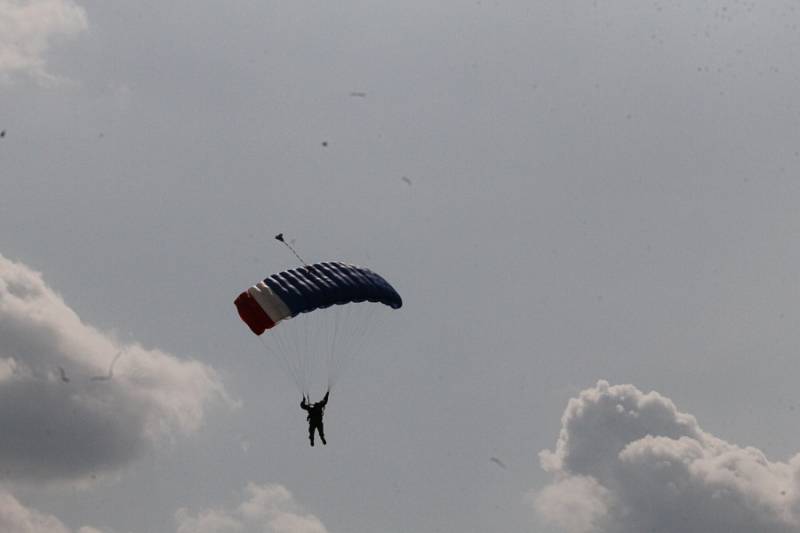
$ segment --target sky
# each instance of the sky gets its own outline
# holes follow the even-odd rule
[[[495,531],[505,533],[784,533],[800,531],[799,302],[800,93],[800,8],[795,1],[617,1],[336,2],[0,0],[0,190],[0,530],[15,533],[461,533]],[[324,418],[328,446],[309,447],[300,394],[276,360],[240,321],[232,304],[236,294],[269,274],[297,266],[297,259],[271,237],[282,231],[307,261],[338,260],[367,266],[385,276],[404,298],[404,308],[382,316],[334,389]]]

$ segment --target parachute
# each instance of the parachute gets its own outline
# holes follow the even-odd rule
[[[268,352],[272,353],[303,394],[308,395],[312,386],[322,385],[317,380],[325,375],[327,388],[332,387],[371,329],[381,309],[399,309],[402,305],[402,299],[396,290],[382,277],[369,269],[339,262],[322,262],[293,269],[271,275],[241,293],[234,302],[240,317],[255,335],[259,336]]]

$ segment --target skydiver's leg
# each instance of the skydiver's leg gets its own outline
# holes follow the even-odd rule
[[[314,435],[315,427],[311,424],[309,424],[309,436],[310,444],[313,448],[314,444]]]
[[[318,426],[319,435],[324,445],[328,444],[327,443],[324,434],[324,427],[322,422]]]

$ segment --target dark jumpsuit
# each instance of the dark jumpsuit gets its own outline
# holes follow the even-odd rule
[[[309,435],[310,445],[314,447],[314,439],[315,429],[319,432],[320,439],[322,440],[323,444],[327,444],[324,434],[323,420],[324,410],[328,400],[329,392],[327,392],[322,401],[310,405],[304,397],[300,405],[302,409],[308,412],[307,419],[309,423]]]

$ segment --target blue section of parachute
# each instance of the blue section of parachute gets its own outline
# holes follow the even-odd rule
[[[402,299],[395,289],[382,277],[369,269],[337,262],[324,262],[298,268],[275,274],[263,281],[289,308],[292,318],[298,314],[332,306],[366,301],[384,304],[395,309],[402,307]]]

